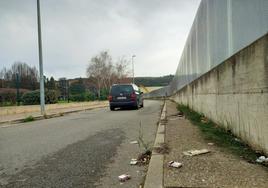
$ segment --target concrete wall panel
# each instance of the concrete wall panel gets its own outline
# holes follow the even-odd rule
[[[255,148],[262,150],[268,153],[268,70],[268,34],[263,37],[231,57],[227,60],[180,90],[170,97],[177,102],[187,105],[196,111],[203,114],[232,132]]]

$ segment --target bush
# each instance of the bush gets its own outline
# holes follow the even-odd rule
[[[38,90],[34,90],[36,91],[31,91],[24,94],[23,94],[22,98],[21,98],[24,105],[29,105],[40,104],[40,91]]]
[[[73,101],[80,101],[78,102],[82,101],[85,101],[86,97],[85,99],[85,94],[76,94],[74,95],[70,95],[70,100]]]
[[[16,104],[17,97],[16,92],[17,91],[12,92],[14,91],[9,92],[9,91],[5,92],[4,94],[4,92],[0,94],[0,101],[2,105],[3,106],[8,104],[12,105]]]
[[[70,100],[73,101],[80,101],[78,102],[85,101],[94,101],[96,99],[95,94],[91,93],[92,92],[88,92],[86,93],[76,94],[70,95]]]
[[[25,105],[29,105],[40,104],[40,91],[38,90],[34,90],[36,91],[31,91],[24,94],[23,93],[22,100],[23,104]],[[58,92],[54,90],[46,90],[45,93],[45,103],[48,104],[52,104],[57,103],[58,99]]]
[[[94,93],[90,92],[88,93],[86,93],[86,101],[93,101],[97,99],[96,95]]]
[[[109,90],[107,89],[101,89],[100,93],[100,97],[99,100],[107,100],[109,94]]]
[[[16,104],[17,100],[17,90],[14,88],[0,88],[0,106],[12,105]],[[22,98],[21,97],[24,93],[29,92],[29,90],[25,89],[19,89],[19,96],[21,96],[18,98]]]
[[[58,97],[59,95],[57,91],[55,90],[47,90],[45,94],[46,95],[45,98],[46,104],[54,104],[58,102]]]

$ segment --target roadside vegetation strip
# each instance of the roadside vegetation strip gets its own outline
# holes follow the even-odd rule
[[[37,120],[47,119],[57,117],[64,116],[64,114],[68,114],[77,112],[82,111],[95,109],[99,108],[103,108],[109,106],[105,103],[101,104],[100,104],[88,106],[84,106],[78,109],[70,109],[69,111],[67,107],[65,111],[52,112],[54,111],[50,112],[49,111],[48,109],[48,114],[43,115],[37,114],[39,115],[29,115],[25,117],[15,118],[13,119],[0,121],[0,127],[2,128],[11,126],[12,124],[29,122]],[[10,125],[5,125],[8,124]]]
[[[91,106],[102,105],[108,105],[108,102],[106,101],[93,101],[89,102],[76,102],[64,103],[50,104],[46,104],[46,110],[56,110],[70,108],[86,108]],[[16,106],[0,107],[0,116],[10,115],[17,114],[30,113],[35,112],[39,112],[40,110],[40,106],[38,105],[26,105],[22,106]]]
[[[207,118],[202,114],[196,112],[192,110],[188,107],[184,105],[178,104],[177,109],[184,114],[187,119],[188,119],[201,130],[202,134],[207,141],[215,143],[216,145],[221,147],[225,150],[234,154],[246,160],[251,163],[256,163],[256,159],[264,153],[254,151],[250,146],[243,142],[232,134],[230,130],[227,130]]]

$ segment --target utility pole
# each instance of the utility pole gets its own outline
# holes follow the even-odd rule
[[[67,88],[66,86],[67,90],[67,98],[69,104],[70,101],[70,86],[69,88],[70,84],[69,86],[69,80],[67,78],[66,83]]]
[[[20,82],[19,78],[19,74],[17,72],[16,75],[16,94],[17,106],[21,105],[20,104],[20,92],[19,94],[20,83],[18,82]]]
[[[134,57],[136,57],[136,55],[132,55],[132,81],[133,85],[135,80],[134,79]]]
[[[40,9],[40,0],[37,0],[37,14],[38,32],[38,38],[39,56],[39,63],[40,81],[40,100],[41,114],[44,115],[45,115],[45,102],[44,85],[43,67],[42,44],[41,26]]]

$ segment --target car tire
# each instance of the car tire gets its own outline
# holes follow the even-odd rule
[[[115,110],[115,108],[110,106],[110,110],[113,111]]]
[[[138,110],[139,108],[139,106],[138,101],[134,107],[135,110]]]

